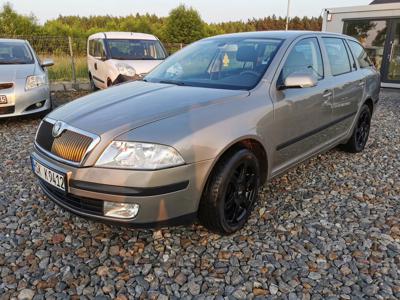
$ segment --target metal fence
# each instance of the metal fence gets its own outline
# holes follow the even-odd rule
[[[87,62],[86,56],[87,40],[86,38],[80,38],[64,36],[0,36],[0,38],[27,39],[41,60],[48,58],[53,59],[55,65],[48,69],[50,81],[67,81],[75,83],[89,80],[88,79]],[[179,50],[186,45],[182,43],[164,43],[164,45],[169,54],[171,54]]]

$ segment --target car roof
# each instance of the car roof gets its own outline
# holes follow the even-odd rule
[[[343,38],[353,39],[352,37],[337,33],[315,31],[293,30],[287,31],[263,31],[247,32],[237,33],[225,34],[211,37],[207,39],[220,38],[267,38],[276,39],[293,40],[299,37],[308,35],[312,35],[335,36]]]
[[[132,32],[100,32],[102,33],[97,33],[90,36],[89,35],[89,40],[92,39],[100,38],[115,39],[133,39],[154,40],[159,40],[153,35],[144,33]]]
[[[22,39],[10,39],[0,38],[0,42],[12,42],[23,43],[27,43],[27,41]]]

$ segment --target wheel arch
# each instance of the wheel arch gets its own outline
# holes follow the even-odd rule
[[[260,139],[256,136],[245,136],[233,141],[224,148],[223,148],[215,159],[207,175],[203,188],[203,192],[206,187],[209,180],[218,163],[223,159],[235,152],[241,149],[248,149],[254,153],[258,159],[260,164],[261,182],[263,185],[268,178],[269,172],[268,153],[264,145]]]
[[[365,104],[369,107],[371,114],[374,112],[374,103],[372,99],[373,98],[368,97],[364,102],[363,104]]]

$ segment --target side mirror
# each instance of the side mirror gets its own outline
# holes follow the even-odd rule
[[[54,65],[54,61],[50,59],[45,59],[41,64],[41,65],[43,68],[50,67]]]
[[[282,89],[295,88],[308,88],[316,86],[318,83],[318,79],[313,74],[305,72],[295,72],[291,74],[285,79]]]

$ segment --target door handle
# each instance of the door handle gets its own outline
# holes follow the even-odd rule
[[[331,97],[333,95],[332,91],[328,90],[323,93],[323,97],[326,98]]]

